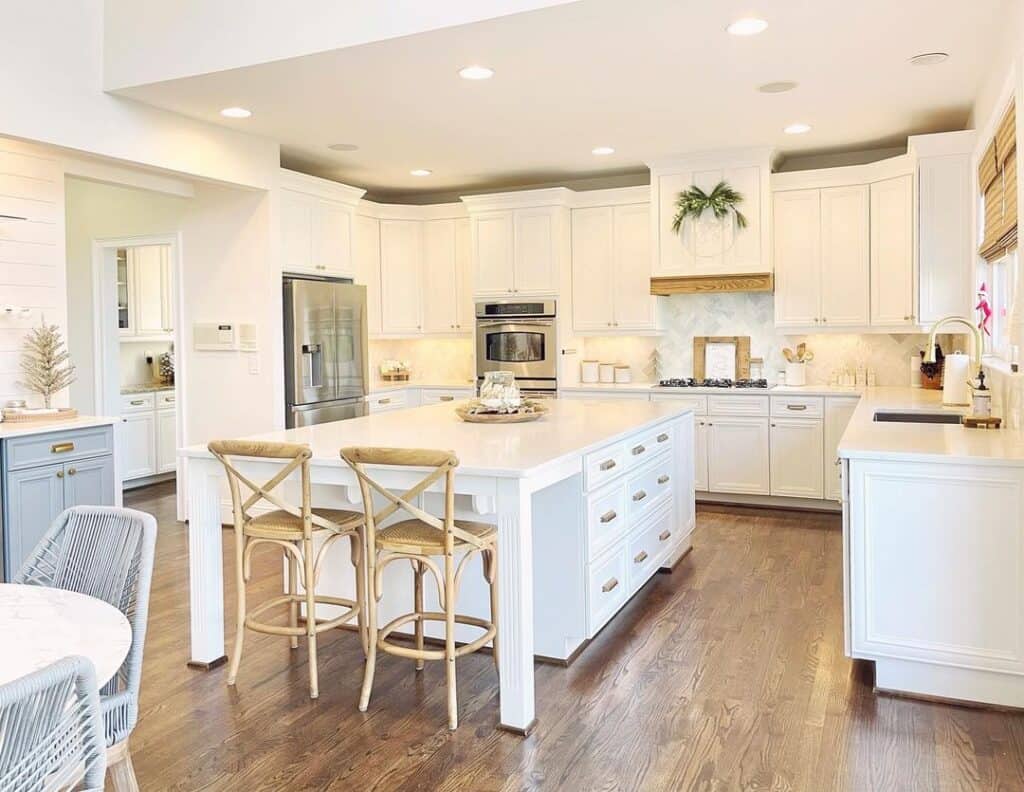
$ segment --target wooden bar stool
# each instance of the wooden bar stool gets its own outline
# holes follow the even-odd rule
[[[359,479],[364,505],[368,566],[367,626],[370,638],[359,709],[366,712],[375,673],[376,649],[398,656],[416,659],[416,670],[422,669],[425,660],[446,660],[449,729],[455,730],[458,724],[455,660],[480,648],[492,639],[495,665],[498,659],[498,620],[496,547],[497,533],[493,524],[454,520],[454,473],[459,461],[452,452],[420,449],[344,448],[340,455],[354,470]],[[414,570],[414,610],[394,619],[378,630],[377,603],[381,598],[383,569],[398,559],[410,559]],[[490,587],[491,621],[456,613],[455,608],[461,576],[469,560],[478,553],[482,554],[484,575]],[[425,478],[399,497],[366,475],[364,465],[434,468]],[[410,502],[443,477],[445,504],[443,521]],[[445,625],[445,645],[443,649],[424,649],[423,621],[443,621]],[[423,579],[427,569],[434,575],[443,612],[423,611]],[[456,622],[483,629],[482,636],[456,649],[454,631]],[[387,641],[392,631],[415,621],[414,648]],[[377,525],[400,510],[411,514],[413,518],[394,523],[378,530]],[[373,498],[375,492],[390,504],[374,514]],[[443,572],[432,559],[443,555]],[[455,552],[465,553],[456,561]]]
[[[207,448],[226,468],[232,498],[236,554],[237,611],[236,636],[228,674],[228,684],[234,686],[240,663],[245,629],[266,634],[289,636],[292,649],[297,648],[299,636],[307,636],[311,699],[318,698],[317,634],[344,625],[356,616],[365,655],[368,649],[368,635],[363,615],[365,611],[365,565],[363,561],[363,515],[357,512],[334,509],[312,510],[309,465],[311,450],[303,444],[233,441],[212,441]],[[288,592],[264,602],[246,612],[246,585],[251,576],[251,560],[254,549],[262,543],[282,547],[289,564]],[[356,571],[356,596],[354,600],[316,594],[315,590],[324,557],[333,543],[342,537],[350,537],[351,559]],[[262,486],[240,473],[231,457],[291,460]],[[300,472],[302,505],[298,508],[273,493],[297,468]],[[282,604],[289,605],[289,625],[283,626],[259,621],[258,617],[266,611]],[[336,618],[320,621],[316,619],[316,604],[339,606],[348,609]],[[318,531],[330,531],[317,553],[313,548],[313,534]],[[254,516],[250,510],[264,500],[277,509]],[[306,607],[305,627],[298,626],[299,606],[304,603]],[[242,486],[252,493],[243,499]],[[305,592],[299,593],[300,579]]]

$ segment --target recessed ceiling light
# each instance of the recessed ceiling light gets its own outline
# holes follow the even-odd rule
[[[479,65],[471,65],[460,69],[458,73],[463,79],[472,80],[485,80],[494,76],[494,70],[485,66]]]
[[[758,87],[758,91],[767,94],[773,94],[791,91],[797,87],[797,83],[790,81],[778,81],[763,84]]]
[[[432,171],[428,169],[424,169],[414,169],[410,171],[410,175],[418,177],[424,177],[432,175]]]
[[[600,146],[592,149],[592,154],[599,156],[607,156],[613,154],[615,151],[615,149],[609,146]]]
[[[224,117],[229,118],[240,119],[249,118],[252,114],[250,110],[242,107],[228,107],[220,111],[220,114]]]
[[[945,61],[949,58],[949,54],[944,52],[930,52],[916,55],[910,58],[910,63],[914,65],[923,66],[927,66],[939,64]]]
[[[784,133],[792,135],[808,133],[811,129],[811,126],[805,123],[795,123],[784,127]]]
[[[335,143],[327,146],[330,150],[342,152],[351,152],[359,149],[358,145],[347,143]]]
[[[752,17],[746,17],[735,20],[727,28],[727,32],[735,36],[751,36],[761,33],[767,28],[768,24],[765,20]]]

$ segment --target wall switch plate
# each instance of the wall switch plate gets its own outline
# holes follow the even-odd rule
[[[260,373],[260,359],[258,354],[252,353],[248,355],[249,360],[248,365],[248,370],[250,375],[256,375]]]

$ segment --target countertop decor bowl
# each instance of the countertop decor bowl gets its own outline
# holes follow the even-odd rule
[[[538,420],[548,412],[548,408],[542,404],[534,401],[524,401],[519,407],[509,411],[497,411],[487,408],[478,401],[456,406],[455,412],[463,421],[471,423],[520,423]]]

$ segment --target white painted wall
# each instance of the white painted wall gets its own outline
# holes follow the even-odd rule
[[[93,311],[92,242],[97,239],[174,233],[180,230],[183,218],[189,210],[190,199],[122,186],[68,177],[65,181],[67,292],[76,296],[68,304],[68,332],[69,350],[77,368],[79,379],[71,387],[71,404],[83,413],[95,412],[94,375],[94,345],[96,330],[96,318]],[[137,374],[139,369],[133,366],[122,372],[122,382],[138,382],[142,380],[123,378],[127,371]]]
[[[364,44],[576,1],[571,0],[379,0],[375,2],[339,2],[335,0],[306,0],[298,7],[274,0],[105,0],[105,87],[111,90]]]
[[[79,0],[61,3],[4,3],[0,30],[0,50],[5,68],[0,69],[0,133],[201,177],[250,186],[267,187],[273,185],[279,163],[279,146],[273,141],[244,134],[234,130],[190,119],[103,92],[103,0]],[[159,43],[160,35],[152,30],[142,46],[137,36],[129,42],[142,59],[148,58],[151,47]],[[162,5],[169,13],[177,10],[177,3],[146,2],[139,5],[150,10]]]
[[[146,362],[146,353],[151,351],[154,361],[158,362],[160,355],[170,350],[172,346],[172,342],[121,342],[119,351],[120,375],[120,384],[124,386],[151,383],[155,378],[154,367]]]

